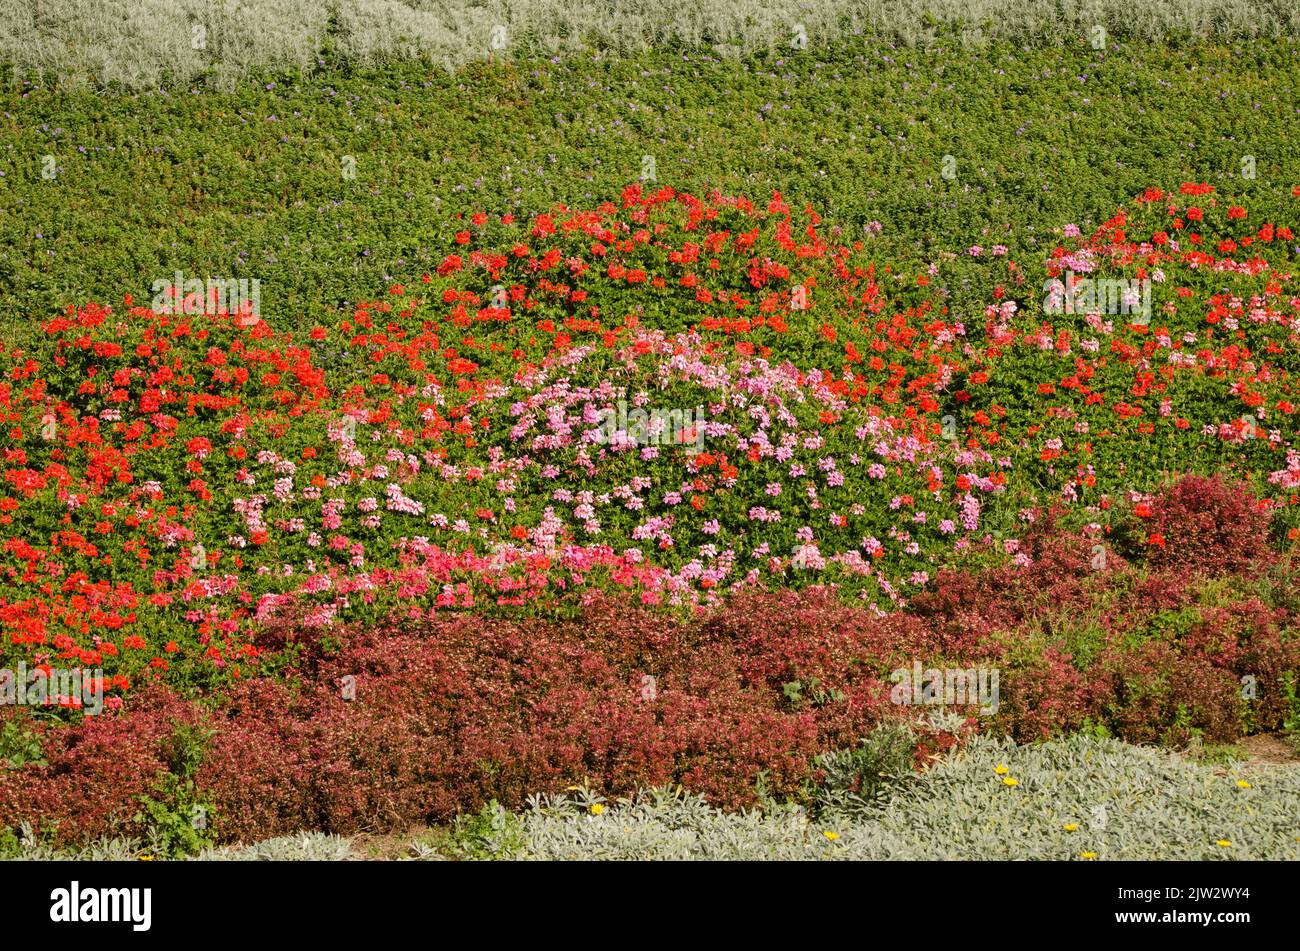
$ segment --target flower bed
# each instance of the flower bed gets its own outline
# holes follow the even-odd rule
[[[440,817],[588,780],[609,793],[676,781],[726,807],[752,803],[759,787],[797,797],[816,776],[816,755],[844,747],[899,710],[890,672],[946,664],[1000,671],[1001,702],[970,726],[1028,740],[1083,729],[1141,742],[1223,741],[1296,723],[1297,649],[1289,549],[1300,531],[1300,449],[1295,445],[1300,304],[1290,267],[1291,231],[1190,183],[1172,194],[1151,188],[1089,236],[1067,227],[1042,262],[1008,261],[981,314],[949,313],[942,257],[923,274],[900,274],[806,208],[629,186],[620,202],[518,219],[473,214],[425,280],[298,333],[190,298],[172,308],[83,306],[49,322],[34,347],[0,349],[6,438],[0,492],[0,664],[102,669],[107,715],[83,717],[64,696],[66,726],[4,710],[4,750],[40,748],[26,768],[0,773],[0,824],[30,821],[71,842],[149,823],[180,807],[210,810],[215,837],[244,840],[312,828],[344,832]],[[921,743],[920,760],[959,737],[943,733]],[[966,256],[1006,257],[1001,248],[970,247]]]
[[[939,264],[925,274],[897,274],[778,196],[765,203],[628,188],[620,203],[542,215],[529,222],[473,215],[434,275],[300,335],[276,332],[275,321],[88,305],[50,322],[34,350],[7,350],[0,402],[8,416],[1,507],[0,625],[5,660],[101,667],[117,700],[143,679],[203,687],[275,665],[257,634],[279,613],[303,604],[305,626],[538,607],[577,587],[627,589],[647,604],[707,604],[740,590],[830,583],[879,613],[900,609],[950,564],[1031,561],[1019,539],[1045,504],[1065,503],[1068,523],[1097,527],[1103,560],[1150,547],[1166,562],[1233,560],[1229,526],[1202,525],[1177,538],[1150,516],[1152,495],[1178,473],[1223,471],[1251,482],[1266,520],[1288,540],[1297,537],[1300,452],[1295,443],[1298,308],[1288,261],[1290,231],[1189,184],[1173,195],[1152,189],[1090,236],[1065,237],[1044,262],[1010,262],[983,315],[948,314]],[[1046,275],[1153,281],[1155,314],[1145,323],[1093,313],[1042,314],[1038,268]],[[1103,537],[1127,519],[1124,538]]]
[[[1038,523],[1025,542],[1034,564],[947,573],[907,611],[883,616],[839,600],[831,589],[740,594],[722,606],[676,616],[627,596],[587,593],[569,617],[493,619],[457,612],[377,626],[304,627],[287,616],[266,632],[289,662],[278,677],[247,678],[206,705],[155,683],[132,693],[128,709],[61,727],[10,710],[8,728],[40,744],[47,762],[0,773],[0,827],[28,823],[60,842],[79,842],[110,834],[143,834],[150,818],[139,813],[140,797],[151,797],[186,818],[199,807],[208,834],[224,841],[249,841],[308,828],[343,833],[449,818],[493,800],[519,808],[529,795],[584,783],[606,796],[677,783],[725,808],[753,805],[759,795],[807,797],[822,751],[851,748],[877,725],[901,719],[920,724],[938,706],[898,700],[891,673],[912,667],[988,666],[1000,671],[1000,700],[990,716],[971,702],[945,708],[966,718],[959,730],[921,732],[912,753],[918,769],[977,729],[1028,741],[1085,730],[1140,743],[1232,742],[1247,732],[1279,730],[1297,715],[1294,687],[1300,656],[1294,576],[1287,567],[1256,563],[1216,577],[1176,568],[1116,564],[1102,573],[1088,566],[1089,540]]]

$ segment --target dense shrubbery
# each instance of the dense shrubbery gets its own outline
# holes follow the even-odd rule
[[[925,24],[907,10],[835,1],[800,8],[811,46],[792,52],[780,10],[701,8],[655,39],[726,48],[511,63],[547,40],[528,23],[583,22],[613,46],[643,38],[639,25],[516,4],[502,57],[454,76],[390,53],[478,56],[496,7],[418,11],[337,4],[323,37],[306,22],[271,56],[222,11],[208,11],[212,47],[198,56],[112,55],[103,44],[137,32],[138,19],[92,21],[72,63],[29,17],[0,32],[0,60],[139,87],[194,78],[213,87],[268,65],[277,72],[235,92],[93,97],[30,80],[4,91],[0,211],[0,264],[0,664],[103,667],[108,710],[0,709],[0,853],[24,825],[46,843],[143,834],[158,855],[312,828],[347,833],[459,816],[464,854],[722,855],[814,855],[1067,857],[1075,820],[1057,828],[1082,748],[1091,804],[1104,800],[1096,765],[1114,766],[1131,820],[1081,853],[1146,858],[1170,842],[1188,854],[1286,855],[1292,787],[1196,789],[1166,763],[1083,742],[1024,753],[976,739],[974,758],[1015,755],[1015,775],[938,760],[979,731],[1030,741],[1076,732],[1182,746],[1300,727],[1300,596],[1291,564],[1300,529],[1300,311],[1293,235],[1293,41],[1154,50],[1131,37],[1281,30],[1294,16],[1245,17],[1237,0],[1133,13],[1110,0],[1074,16],[1031,3],[1007,30],[977,29],[978,9],[947,3]],[[892,695],[891,670],[915,666],[999,670],[998,708],[934,720]],[[135,300],[176,273],[262,279],[262,314],[179,313]],[[1144,320],[1097,306],[1060,310],[1043,279],[1147,282]],[[598,827],[605,798],[678,783],[687,793],[616,808],[636,833],[611,846]],[[192,26],[163,0],[150,6],[150,49],[186,50]],[[691,413],[667,440],[601,417],[641,407]],[[1130,766],[1177,790],[1179,816],[1152,815]],[[854,824],[840,837],[814,834],[781,800]],[[502,809],[577,786],[579,793],[519,822]],[[275,840],[261,854],[347,850],[336,840]],[[1090,216],[1155,180],[1184,183],[1172,193],[1150,187],[1095,229]],[[1126,148],[1079,130],[1081,116],[1098,128],[1126,121]],[[874,822],[895,787],[910,789],[907,811]],[[761,803],[768,819],[716,814],[704,802],[731,810]],[[967,836],[946,826],[977,811],[989,820]],[[1101,23],[1117,27],[1096,50],[1079,33]],[[1225,58],[1252,81],[1246,92],[1221,78]],[[1230,118],[1231,136],[1205,136],[1207,120]],[[359,288],[387,288],[385,299],[350,303]],[[914,822],[949,838],[920,842]],[[1132,110],[1135,89],[1161,108]]]
[[[1051,246],[1055,226],[1074,221],[1086,231],[1152,182],[1205,181],[1239,196],[1259,220],[1286,220],[1300,169],[1300,147],[1292,134],[1298,67],[1295,39],[1211,42],[1184,47],[1126,41],[1115,28],[1104,50],[1092,49],[1088,29],[1057,23],[1066,5],[1046,0],[1051,16],[1035,22],[1012,0],[1015,15],[980,25],[989,39],[1002,26],[1039,34],[1048,45],[1001,41],[967,47],[957,37],[903,50],[876,36],[825,43],[815,19],[805,19],[811,46],[736,62],[707,49],[502,61],[449,74],[440,67],[400,60],[299,75],[281,70],[228,92],[147,89],[127,97],[58,90],[41,81],[0,91],[4,135],[0,163],[0,264],[0,330],[7,339],[35,336],[39,322],[66,304],[148,297],[153,280],[186,276],[260,279],[264,315],[278,328],[309,327],[394,281],[412,285],[439,260],[452,236],[476,210],[511,211],[522,217],[615,195],[653,157],[659,180],[701,195],[713,188],[763,199],[776,186],[800,207],[809,202],[850,236],[865,236],[903,274],[925,274],[932,265],[955,313],[977,315],[998,282],[1015,295],[1040,287],[1035,261]],[[12,39],[25,57],[87,55],[98,22],[128,31],[146,23],[144,42],[181,45],[186,69],[203,69],[211,56],[190,51],[191,28],[167,29],[165,15],[104,16],[101,8],[78,23],[90,32],[73,45]],[[1108,4],[1109,14],[1142,32],[1158,30],[1163,13]],[[233,18],[229,11],[207,27],[213,53]],[[108,71],[145,66],[138,50],[106,64]],[[457,37],[458,55],[486,52],[480,41]],[[1078,11],[1088,26],[1109,21],[1090,3]],[[1007,256],[969,256],[964,249],[1002,245]],[[923,28],[911,3],[896,6],[899,19]],[[1017,291],[1004,265],[1017,261],[1027,282]],[[1257,5],[1241,0],[1250,29],[1262,24]],[[941,177],[945,153],[957,160],[956,180]],[[356,179],[344,179],[345,157],[356,159]],[[1246,154],[1258,162],[1253,179],[1242,172]],[[961,17],[974,17],[966,0],[952,0]],[[1165,13],[1185,11],[1184,0],[1169,0]],[[564,5],[564,15],[582,19],[582,6]],[[1110,128],[1126,130],[1118,150]],[[249,51],[242,41],[220,52]],[[748,29],[782,43],[752,22]],[[42,177],[52,157],[56,177]]]
[[[1112,565],[1102,572],[1062,552],[1076,551],[1086,538],[1039,529],[1032,544],[1040,567],[1000,568],[942,576],[915,612],[882,616],[838,601],[829,589],[747,594],[691,615],[666,613],[616,595],[584,594],[572,618],[487,619],[465,615],[301,633],[279,678],[243,680],[207,706],[157,685],[138,691],[125,711],[60,728],[18,717],[43,744],[47,765],[0,772],[0,825],[31,824],[60,843],[146,831],[136,813],[140,796],[160,797],[159,783],[196,736],[204,737],[186,796],[170,805],[180,815],[201,804],[219,841],[248,841],[310,828],[345,833],[447,819],[493,800],[519,808],[529,795],[583,783],[605,796],[676,783],[728,809],[755,804],[761,796],[831,802],[808,784],[852,772],[852,761],[819,759],[819,754],[853,748],[878,725],[919,718],[933,708],[891,704],[889,672],[918,660],[928,666],[999,667],[1001,707],[989,718],[966,706],[967,725],[955,733],[922,730],[911,741],[910,765],[922,768],[974,728],[1030,741],[1086,727],[1137,743],[1231,742],[1247,731],[1280,730],[1296,713],[1282,681],[1300,667],[1296,609],[1285,605],[1294,579],[1284,565],[1271,572],[1250,565],[1216,578],[1160,567]],[[285,617],[271,635],[286,639],[294,621]],[[1243,697],[1243,677],[1254,678],[1256,696]]]
[[[1067,237],[1049,256],[1048,273],[1151,274],[1159,305],[1149,324],[1067,311],[1044,324],[998,285],[979,319],[952,314],[927,274],[900,276],[789,203],[627,188],[620,203],[517,219],[475,214],[415,295],[406,287],[306,331],[281,330],[240,316],[83,306],[49,322],[39,343],[0,348],[8,370],[0,394],[8,425],[1,498],[0,629],[8,638],[0,657],[104,667],[116,703],[142,678],[197,688],[276,668],[281,644],[256,633],[285,611],[307,628],[404,616],[542,609],[573,588],[630,590],[648,604],[712,603],[745,590],[832,583],[876,612],[897,610],[948,566],[1005,562],[1078,587],[1108,560],[1144,560],[1174,572],[1267,567],[1270,526],[1288,544],[1300,533],[1300,450],[1296,446],[1300,328],[1286,262],[1291,231],[1187,183],[1175,196],[1152,188],[1089,236]],[[1072,548],[1035,549],[1035,519],[1054,518],[1095,530]],[[982,635],[994,616],[949,622],[947,650]],[[646,407],[680,414],[663,434],[624,420]],[[1247,487],[1195,478],[1160,496],[1176,473],[1227,469]],[[1061,597],[1042,585],[1015,609],[1036,614]],[[960,589],[940,584],[927,600],[961,601]]]
[[[1144,548],[1146,561],[1154,566],[1218,574],[1246,569],[1265,570],[1271,561],[1269,532],[1270,514],[1267,507],[1261,507],[1248,491],[1221,479],[1189,476],[1162,494],[1147,507],[1149,514],[1129,524],[1138,531],[1127,533],[1127,553],[1131,557]]]
[[[69,724],[7,713],[0,823],[30,823],[60,842],[151,830],[178,850],[315,828],[344,833],[441,818],[585,782],[606,795],[675,782],[729,809],[770,797],[816,798],[817,777],[852,775],[860,740],[883,722],[922,711],[890,702],[895,668],[997,668],[999,709],[955,732],[920,732],[911,754],[920,769],[976,727],[1029,741],[1082,729],[1138,742],[1221,742],[1294,724],[1298,602],[1285,546],[1296,538],[1300,456],[1295,446],[1297,321],[1276,242],[1291,234],[1187,184],[1174,196],[1152,189],[1090,236],[1064,241],[1048,271],[1157,272],[1173,289],[1150,325],[1111,322],[1094,313],[1028,319],[999,286],[979,322],[958,320],[924,275],[901,279],[852,246],[824,241],[815,212],[629,187],[621,204],[517,220],[476,215],[415,297],[405,288],[299,334],[241,315],[71,308],[32,349],[9,345],[0,398],[9,419],[0,518],[8,533],[0,566],[0,658],[105,668],[112,712]],[[705,407],[678,442],[601,431],[601,416],[620,402]]]

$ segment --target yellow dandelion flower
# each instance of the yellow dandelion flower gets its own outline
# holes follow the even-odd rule
[[[152,861],[154,857],[150,855],[142,855],[138,857],[138,860],[143,861]]]
[[[601,815],[605,810],[605,805],[598,803],[590,805],[590,812],[594,815]]]
[[[1240,788],[1245,789],[1252,788],[1250,783],[1243,779],[1238,779],[1235,784]]]
[[[1231,841],[1225,839],[1217,840],[1216,844],[1221,847],[1229,847],[1232,845]]]
[[[1019,781],[1013,777],[1004,777],[1002,781],[1004,785],[1011,787],[1017,786]]]
[[[1002,764],[998,764],[994,769],[995,773],[999,775],[1006,775],[1009,771],[1008,767]]]
[[[840,835],[836,832],[827,830],[822,833],[825,838],[830,841],[835,841],[839,839]]]
[[[1076,831],[1079,827],[1077,823],[1068,823],[1063,826],[1063,829],[1068,832],[1072,832]]]
[[[1098,853],[1089,851],[1080,853],[1080,857],[1084,859],[1091,860],[1097,858]]]

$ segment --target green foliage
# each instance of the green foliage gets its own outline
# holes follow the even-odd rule
[[[783,694],[793,706],[799,706],[805,702],[813,706],[822,706],[830,702],[837,702],[843,699],[843,692],[834,688],[829,690],[825,689],[817,677],[812,677],[806,683],[802,680],[796,680],[788,682],[782,685]]]
[[[202,761],[213,731],[207,726],[178,723],[167,743],[166,753],[171,773],[182,778],[192,778]]]
[[[204,727],[178,723],[167,743],[166,754],[170,771],[161,774],[155,785],[153,794],[140,796],[141,808],[132,821],[147,827],[151,846],[157,854],[171,856],[196,854],[213,844],[214,839],[209,830],[212,813],[210,805],[202,801],[193,778],[202,761],[212,731]]]
[[[1051,636],[1060,639],[1063,649],[1070,654],[1072,666],[1081,671],[1087,670],[1105,646],[1106,626],[1096,617],[1081,617],[1071,614],[1056,617],[1047,617],[1043,619],[1042,625]]]
[[[209,807],[199,800],[193,781],[165,773],[157,783],[155,796],[140,796],[141,809],[134,817],[134,822],[148,826],[150,844],[157,854],[172,856],[195,854],[214,843],[208,831]]]
[[[524,842],[519,821],[494,799],[475,815],[458,817],[455,823],[450,847],[456,856],[469,859],[491,859],[515,857],[522,850]]]
[[[858,819],[877,811],[892,787],[912,774],[917,739],[912,730],[904,724],[881,726],[861,740],[859,747],[820,755],[816,762],[821,779],[808,796],[818,813],[838,813]]]
[[[312,324],[340,306],[429,272],[450,246],[458,215],[483,210],[531,213],[613,195],[640,175],[642,155],[656,156],[659,180],[701,195],[714,186],[762,201],[775,187],[800,208],[807,202],[905,272],[921,273],[938,252],[1001,243],[1020,264],[1043,257],[1058,239],[1044,229],[1075,221],[1086,232],[1151,183],[1203,181],[1242,197],[1259,220],[1286,220],[1300,164],[1291,126],[1297,59],[1292,41],[1266,40],[1179,49],[1137,43],[1099,52],[1072,37],[1066,45],[1029,48],[1000,41],[969,49],[942,44],[901,53],[881,40],[846,40],[801,57],[766,53],[747,60],[661,52],[484,65],[457,76],[417,61],[270,79],[226,93],[109,96],[32,87],[0,93],[0,208],[0,327],[27,329],[59,307],[92,299],[121,308],[123,293],[148,302],[153,281],[184,274],[261,280],[263,311],[276,329]],[[957,256],[943,265],[951,311],[975,317],[986,306],[988,289],[1008,277],[1002,258]],[[949,184],[938,173],[945,153],[957,158],[957,179]],[[1243,153],[1259,160],[1255,180],[1240,178]],[[342,177],[343,157],[356,158],[357,178]],[[41,177],[46,155],[56,159],[56,178]],[[999,391],[995,396],[1010,403],[1034,394]],[[885,226],[878,236],[863,232],[873,218]]]
[[[1103,722],[1096,721],[1091,718],[1086,718],[1077,733],[1082,736],[1097,739],[1112,739],[1113,735],[1108,726]]]
[[[39,735],[30,729],[22,717],[14,717],[5,720],[0,726],[0,767],[11,769],[20,769],[28,765],[42,767],[47,765],[42,742]]]
[[[1282,676],[1282,691],[1290,710],[1290,714],[1283,723],[1283,729],[1290,738],[1297,751],[1300,751],[1300,693],[1297,689],[1297,678],[1295,674],[1288,673]]]
[[[1191,713],[1185,704],[1178,704],[1176,710],[1174,720],[1162,739],[1162,746],[1176,746],[1190,743],[1200,747],[1202,740],[1203,730],[1193,726]]]
[[[1240,746],[1235,744],[1203,744],[1199,736],[1194,735],[1185,753],[1199,763],[1214,766],[1227,767],[1242,759],[1242,750]]]
[[[8,860],[17,856],[22,851],[22,840],[14,829],[6,827],[0,830],[0,859]]]

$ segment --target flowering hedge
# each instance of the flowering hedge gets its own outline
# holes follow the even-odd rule
[[[627,591],[647,605],[711,604],[743,591],[830,583],[874,613],[897,612],[951,565],[1034,562],[1022,539],[1048,505],[1063,503],[1065,524],[1092,527],[1096,538],[1084,561],[1140,557],[1202,567],[1237,556],[1218,546],[1223,527],[1204,523],[1178,538],[1153,514],[1158,491],[1180,473],[1225,471],[1257,493],[1238,513],[1293,541],[1300,529],[1296,378],[1300,313],[1285,223],[1259,222],[1207,186],[1184,185],[1174,194],[1151,188],[1089,236],[1067,227],[1045,261],[1008,261],[983,313],[949,313],[942,255],[924,274],[898,273],[819,218],[774,196],[768,202],[628,187],[619,202],[519,219],[473,214],[434,273],[303,333],[277,331],[275,318],[85,305],[49,322],[33,348],[2,348],[4,429],[0,582],[1,661],[103,667],[116,704],[145,678],[185,689],[276,670],[286,656],[263,632],[281,615],[312,629],[406,618],[545,610],[576,587]],[[1067,274],[1152,281],[1155,306],[1149,324],[1093,313],[1045,313],[1042,280]],[[671,410],[691,424],[661,432],[624,423],[640,410]],[[970,247],[964,255],[1006,257],[1002,248]]]
[[[999,668],[1001,701],[992,717],[960,705],[957,729],[922,728],[914,753],[918,769],[977,729],[1028,741],[1085,730],[1139,743],[1231,742],[1246,732],[1279,730],[1297,712],[1284,684],[1300,670],[1300,600],[1291,568],[1259,562],[1212,577],[1177,567],[1143,567],[1117,561],[1102,572],[1089,567],[1090,537],[1060,530],[1045,517],[1025,537],[1032,564],[943,572],[937,590],[916,596],[909,611],[884,616],[840,600],[829,589],[740,594],[723,605],[674,616],[625,594],[576,596],[572,617],[491,619],[460,611],[387,624],[305,628],[288,616],[272,620],[265,637],[291,660],[278,677],[245,677],[212,704],[184,697],[166,684],[145,684],[126,708],[61,727],[22,711],[0,711],[4,723],[41,743],[46,762],[0,772],[0,829],[28,822],[55,842],[80,842],[111,834],[144,834],[141,797],[163,801],[188,823],[194,806],[204,808],[206,834],[223,841],[249,841],[308,828],[342,833],[399,829],[476,810],[492,799],[517,809],[534,793],[556,793],[580,783],[606,796],[677,783],[725,808],[754,805],[761,785],[771,796],[806,799],[819,779],[818,753],[851,748],[876,725],[903,717],[919,723],[934,706],[894,704],[890,671],[913,665]]]

